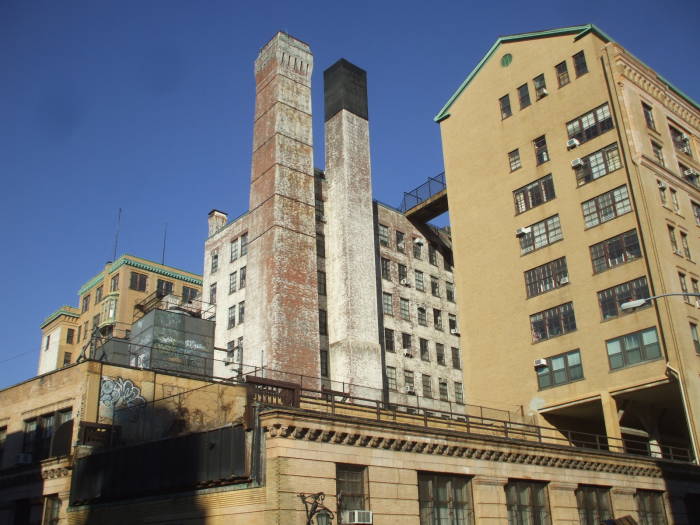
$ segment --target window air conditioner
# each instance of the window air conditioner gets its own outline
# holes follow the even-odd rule
[[[400,282],[401,285],[408,287],[410,286],[407,279],[401,279]]]
[[[569,139],[566,144],[568,150],[578,147],[580,145],[580,141],[578,139],[574,138],[570,139]]]
[[[370,525],[372,524],[372,512],[365,510],[348,510],[346,511],[342,511],[342,522],[347,525],[369,524]]]
[[[688,143],[682,143],[679,148],[681,152],[688,154],[691,152],[690,147]]]
[[[21,465],[27,465],[32,463],[32,454],[30,453],[18,453],[16,456],[16,464]]]
[[[684,133],[681,133],[679,139],[683,142],[689,142],[690,139],[688,135]]]
[[[567,284],[569,283],[569,279],[568,276],[563,276],[559,279],[559,283],[560,285]]]
[[[691,168],[689,168],[684,170],[683,175],[688,178],[693,178],[698,177],[699,174],[693,169]]]
[[[515,235],[519,238],[523,237],[531,232],[531,228],[529,227],[522,227],[517,229]]]
[[[450,333],[453,335],[458,336],[460,335],[457,329],[455,328],[454,328],[450,330]]]
[[[659,180],[658,182],[657,180],[657,184],[660,189],[665,190],[667,187],[666,183],[663,183],[665,182]]]
[[[534,367],[535,369],[547,367],[547,360],[545,359],[535,359],[534,362]]]
[[[415,394],[415,389],[413,385],[407,385],[404,387],[404,391],[408,394]]]
[[[414,241],[415,244],[421,246],[425,243],[424,242],[421,238],[415,238]]]
[[[413,352],[409,350],[405,350],[404,355],[404,356],[409,358],[413,358]]]
[[[580,158],[576,158],[571,161],[571,167],[575,169],[583,167],[584,163],[584,161]]]
[[[548,95],[548,90],[544,87],[539,87],[541,88],[537,88],[536,92],[538,97],[540,98],[545,96]]]

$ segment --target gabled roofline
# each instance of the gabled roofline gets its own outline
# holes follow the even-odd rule
[[[434,121],[439,123],[450,116],[449,110],[452,105],[495,52],[502,43],[570,34],[576,34],[575,41],[592,32],[606,42],[615,42],[612,38],[599,28],[593,24],[587,24],[588,25],[575,26],[536,32],[518,34],[500,37],[477,65],[462,83],[456,91],[434,118]],[[700,109],[700,105],[690,97],[652,69],[627,50],[626,51],[629,55],[656,74],[657,79],[678,95],[697,109]]]
[[[581,25],[542,31],[517,34],[499,37],[486,54],[457,89],[440,111],[434,118],[434,121],[439,123],[450,116],[449,110],[452,105],[500,46],[503,43],[570,34],[576,34],[575,40],[581,38],[591,31],[607,42],[613,40],[593,24],[586,25]]]

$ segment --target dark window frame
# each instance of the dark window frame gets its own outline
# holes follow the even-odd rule
[[[641,330],[622,335],[618,337],[606,340],[606,350],[609,366],[611,371],[624,369],[637,364],[655,361],[662,358],[661,347],[655,325]],[[653,333],[656,340],[651,343],[644,343],[644,335]],[[610,343],[619,343],[620,351],[611,353],[610,348]],[[613,358],[619,354],[619,365],[613,367]],[[639,349],[639,360],[631,357],[636,349]],[[632,338],[636,339],[637,346],[629,346]]]
[[[594,275],[624,264],[642,258],[641,248],[637,234],[636,229],[632,229],[590,246],[589,249]]]
[[[532,337],[532,342],[536,343],[564,335],[573,332],[577,330],[573,302],[570,301],[530,315],[530,322]]]
[[[581,204],[585,229],[590,229],[615,219],[633,211],[632,202],[627,185],[622,185],[586,201]]]
[[[615,128],[613,121],[609,103],[605,102],[599,106],[567,122],[566,127],[568,139],[577,139],[581,145]]]
[[[581,356],[579,348],[552,356],[546,358],[547,365],[536,370],[538,386],[539,391],[567,384],[584,379]],[[561,363],[563,367],[554,369]]]
[[[584,163],[582,167],[576,170],[576,178],[578,187],[582,186],[607,175],[623,167],[622,161],[617,141],[586,156],[581,159]]]
[[[565,256],[538,266],[524,272],[525,285],[527,298],[535,297],[566,285],[569,281],[568,268]]]
[[[556,196],[552,174],[548,174],[541,178],[536,180],[513,191],[513,195],[515,210],[515,214],[518,215],[552,200],[557,197]]]
[[[648,298],[650,294],[646,276],[639,277],[597,292],[598,302],[603,320],[613,319],[618,317],[623,314],[632,313],[632,310],[624,311],[619,307],[624,303],[636,299]],[[652,306],[651,302],[647,302],[635,310]]]

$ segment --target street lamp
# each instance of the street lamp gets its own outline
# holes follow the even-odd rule
[[[645,298],[629,301],[621,304],[620,307],[623,310],[629,310],[641,307],[652,300],[657,299],[662,297],[675,296],[695,297],[700,299],[700,293],[692,293],[685,292],[681,293],[672,293],[662,294]]]
[[[299,493],[298,496],[302,501],[304,505],[306,514],[306,525],[331,525],[334,515],[324,504],[325,494],[322,492],[310,494],[308,493]]]

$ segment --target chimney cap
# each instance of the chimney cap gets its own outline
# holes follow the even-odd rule
[[[211,217],[218,214],[218,215],[222,215],[226,217],[228,217],[228,215],[227,213],[217,209],[213,209],[209,212],[208,216]]]

